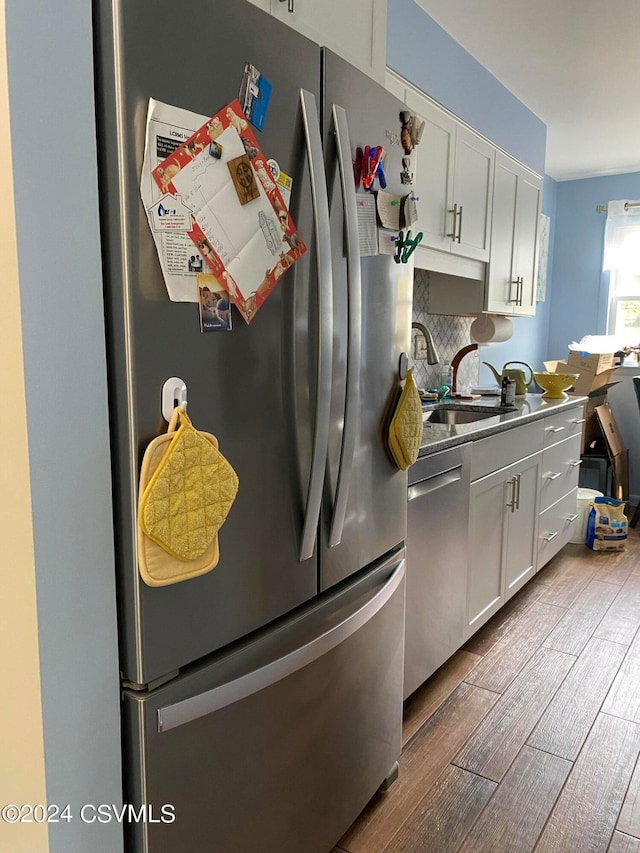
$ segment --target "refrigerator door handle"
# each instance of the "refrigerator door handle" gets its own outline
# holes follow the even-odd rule
[[[300,94],[305,137],[309,166],[317,259],[318,287],[318,322],[317,385],[313,445],[309,483],[299,556],[300,563],[309,558],[313,554],[321,505],[329,438],[333,329],[333,291],[331,245],[328,198],[321,135],[316,100],[312,93],[301,89]]]
[[[343,531],[354,459],[358,420],[361,354],[361,273],[355,185],[353,171],[351,148],[346,110],[334,103],[333,114],[345,221],[348,311],[345,409],[340,458],[333,515],[330,526],[328,543],[330,548],[340,543]]]
[[[401,559],[393,573],[382,587],[358,609],[348,615],[345,619],[299,648],[227,683],[184,700],[157,709],[157,732],[165,732],[196,720],[242,700],[280,681],[318,659],[345,641],[369,621],[385,606],[401,583],[405,574],[405,560]]]

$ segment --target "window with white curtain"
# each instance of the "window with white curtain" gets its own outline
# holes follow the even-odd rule
[[[608,212],[605,234],[603,269],[609,272],[608,334],[616,336],[621,347],[640,345],[640,202],[628,201],[609,201],[607,207]]]

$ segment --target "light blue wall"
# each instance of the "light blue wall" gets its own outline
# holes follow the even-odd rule
[[[123,831],[118,824],[85,824],[78,815],[82,803],[118,803],[121,799],[119,691],[114,578],[114,560],[104,328],[98,210],[94,108],[91,4],[83,0],[5,0],[12,147],[34,539],[47,803],[71,806],[73,820],[49,824],[50,853],[121,852]],[[20,701],[19,685],[3,685],[3,701]],[[6,801],[11,802],[11,791],[2,791]]]
[[[596,212],[596,205],[605,205],[610,199],[640,199],[640,172],[625,174],[562,182],[557,185],[557,215],[552,277],[554,285],[551,292],[551,310],[548,351],[551,358],[566,357],[568,344],[588,334],[606,334],[606,286],[602,287],[602,251],[606,215]]]
[[[512,339],[502,344],[494,344],[481,348],[480,359],[492,363],[497,369],[509,360],[523,360],[535,370],[544,370],[543,362],[548,358],[548,332],[551,307],[551,296],[556,288],[553,276],[553,261],[555,246],[555,227],[557,220],[557,196],[559,184],[546,175],[544,182],[541,212],[550,217],[550,232],[546,296],[545,302],[537,302],[535,318],[513,318],[514,332]],[[494,382],[494,377],[486,367],[480,366],[480,384],[486,385]]]
[[[387,65],[493,142],[540,174],[544,174],[546,143],[546,125],[455,41],[428,15],[412,0],[388,0]]]

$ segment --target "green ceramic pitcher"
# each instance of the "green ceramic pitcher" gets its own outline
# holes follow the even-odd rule
[[[490,368],[494,375],[496,382],[500,387],[502,380],[505,376],[515,381],[516,385],[515,395],[520,396],[525,395],[533,380],[533,370],[527,363],[519,361],[511,361],[504,364],[501,375],[491,364],[485,361],[483,364]],[[525,371],[521,369],[507,369],[509,365],[513,365],[518,363],[529,370],[529,377],[528,382],[525,377]]]

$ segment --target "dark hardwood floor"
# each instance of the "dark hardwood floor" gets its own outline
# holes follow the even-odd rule
[[[631,531],[626,553],[603,554],[570,544],[406,702],[399,780],[385,793],[378,793],[339,843],[334,853],[455,853],[507,853],[605,853],[640,853],[640,532]]]

